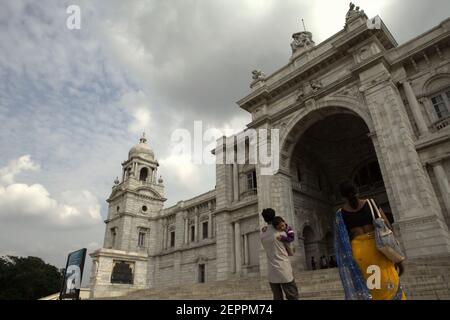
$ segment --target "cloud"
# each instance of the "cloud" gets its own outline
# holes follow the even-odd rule
[[[2,181],[2,185],[0,185],[0,220],[5,220],[28,221],[45,226],[62,227],[84,227],[98,224],[101,220],[100,207],[96,198],[88,190],[83,190],[79,192],[71,191],[66,191],[61,194],[62,204],[52,198],[46,188],[40,184],[35,184],[29,185],[21,183],[14,183],[14,176],[22,171],[29,170],[38,170],[39,166],[32,161],[29,155],[26,155],[12,161],[9,165],[0,169],[0,181]]]
[[[149,132],[154,127],[152,123],[151,109],[149,105],[149,98],[145,92],[141,90],[135,91],[129,91],[123,94],[118,103],[117,103],[119,107],[124,109],[132,118],[128,126],[128,130],[132,133],[138,135],[145,131]]]
[[[24,155],[18,159],[11,161],[9,165],[0,169],[0,184],[10,184],[14,183],[14,177],[24,171],[30,170],[31,171],[38,171],[41,167],[31,161],[30,155]]]

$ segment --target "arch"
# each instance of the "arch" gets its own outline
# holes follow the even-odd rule
[[[423,87],[422,88],[422,96],[427,97],[445,89],[445,88],[450,87],[450,73],[441,73],[429,77],[424,83]]]
[[[151,188],[147,186],[142,186],[135,189],[134,192],[141,195],[149,196],[155,199],[161,200],[164,199],[158,192]]]
[[[148,168],[144,167],[140,170],[139,179],[141,181],[146,181],[148,176],[149,171]]]
[[[326,251],[327,257],[328,258],[333,255],[334,255],[334,237],[331,231],[329,231],[325,234],[324,239],[326,247]]]
[[[315,241],[314,241],[316,237],[313,229],[309,225],[305,225],[302,231],[302,235],[303,239],[305,253],[305,259],[306,265],[308,270],[313,270],[318,268],[317,252],[316,247]]]
[[[296,143],[303,133],[318,121],[330,116],[337,114],[350,114],[361,118],[368,128],[369,132],[374,132],[374,127],[372,119],[368,110],[363,108],[363,104],[359,100],[348,97],[333,97],[311,103],[295,115],[286,125],[280,135],[280,140],[281,164],[280,169],[282,168],[287,169],[290,164],[293,150],[295,147]]]
[[[315,235],[314,231],[311,226],[307,225],[305,225],[302,231],[302,236],[305,242],[305,244],[308,243],[313,242],[315,239]]]

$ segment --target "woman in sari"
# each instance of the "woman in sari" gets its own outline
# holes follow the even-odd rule
[[[353,300],[405,300],[406,297],[400,284],[399,277],[403,272],[403,266],[401,263],[396,265],[386,257],[376,248],[373,222],[373,218],[368,204],[366,199],[360,199],[357,194],[357,188],[350,182],[345,182],[340,185],[340,191],[342,196],[345,200],[344,206],[336,212],[335,229],[335,239],[336,259],[345,293],[346,299]],[[379,282],[375,280],[375,286],[366,284],[368,279],[372,280],[374,276],[380,275]],[[379,209],[381,215],[391,229],[392,228],[383,211]]]

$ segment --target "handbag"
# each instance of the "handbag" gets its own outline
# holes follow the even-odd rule
[[[373,222],[375,230],[375,240],[377,249],[381,252],[390,260],[395,263],[401,263],[405,258],[405,256],[400,246],[400,245],[393,232],[388,226],[385,221],[382,217],[376,204],[374,200],[370,199],[368,202],[371,213],[373,218]],[[375,218],[374,208],[377,215]]]

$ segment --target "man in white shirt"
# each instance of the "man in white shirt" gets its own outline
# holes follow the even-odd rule
[[[275,210],[268,208],[263,210],[262,215],[268,226],[264,227],[261,232],[261,241],[264,249],[267,255],[268,265],[268,279],[273,295],[273,300],[283,300],[283,291],[287,300],[298,300],[298,290],[293,275],[292,267],[289,258],[288,253],[284,245],[285,244],[276,238],[283,233],[274,228],[271,223],[275,216]]]

